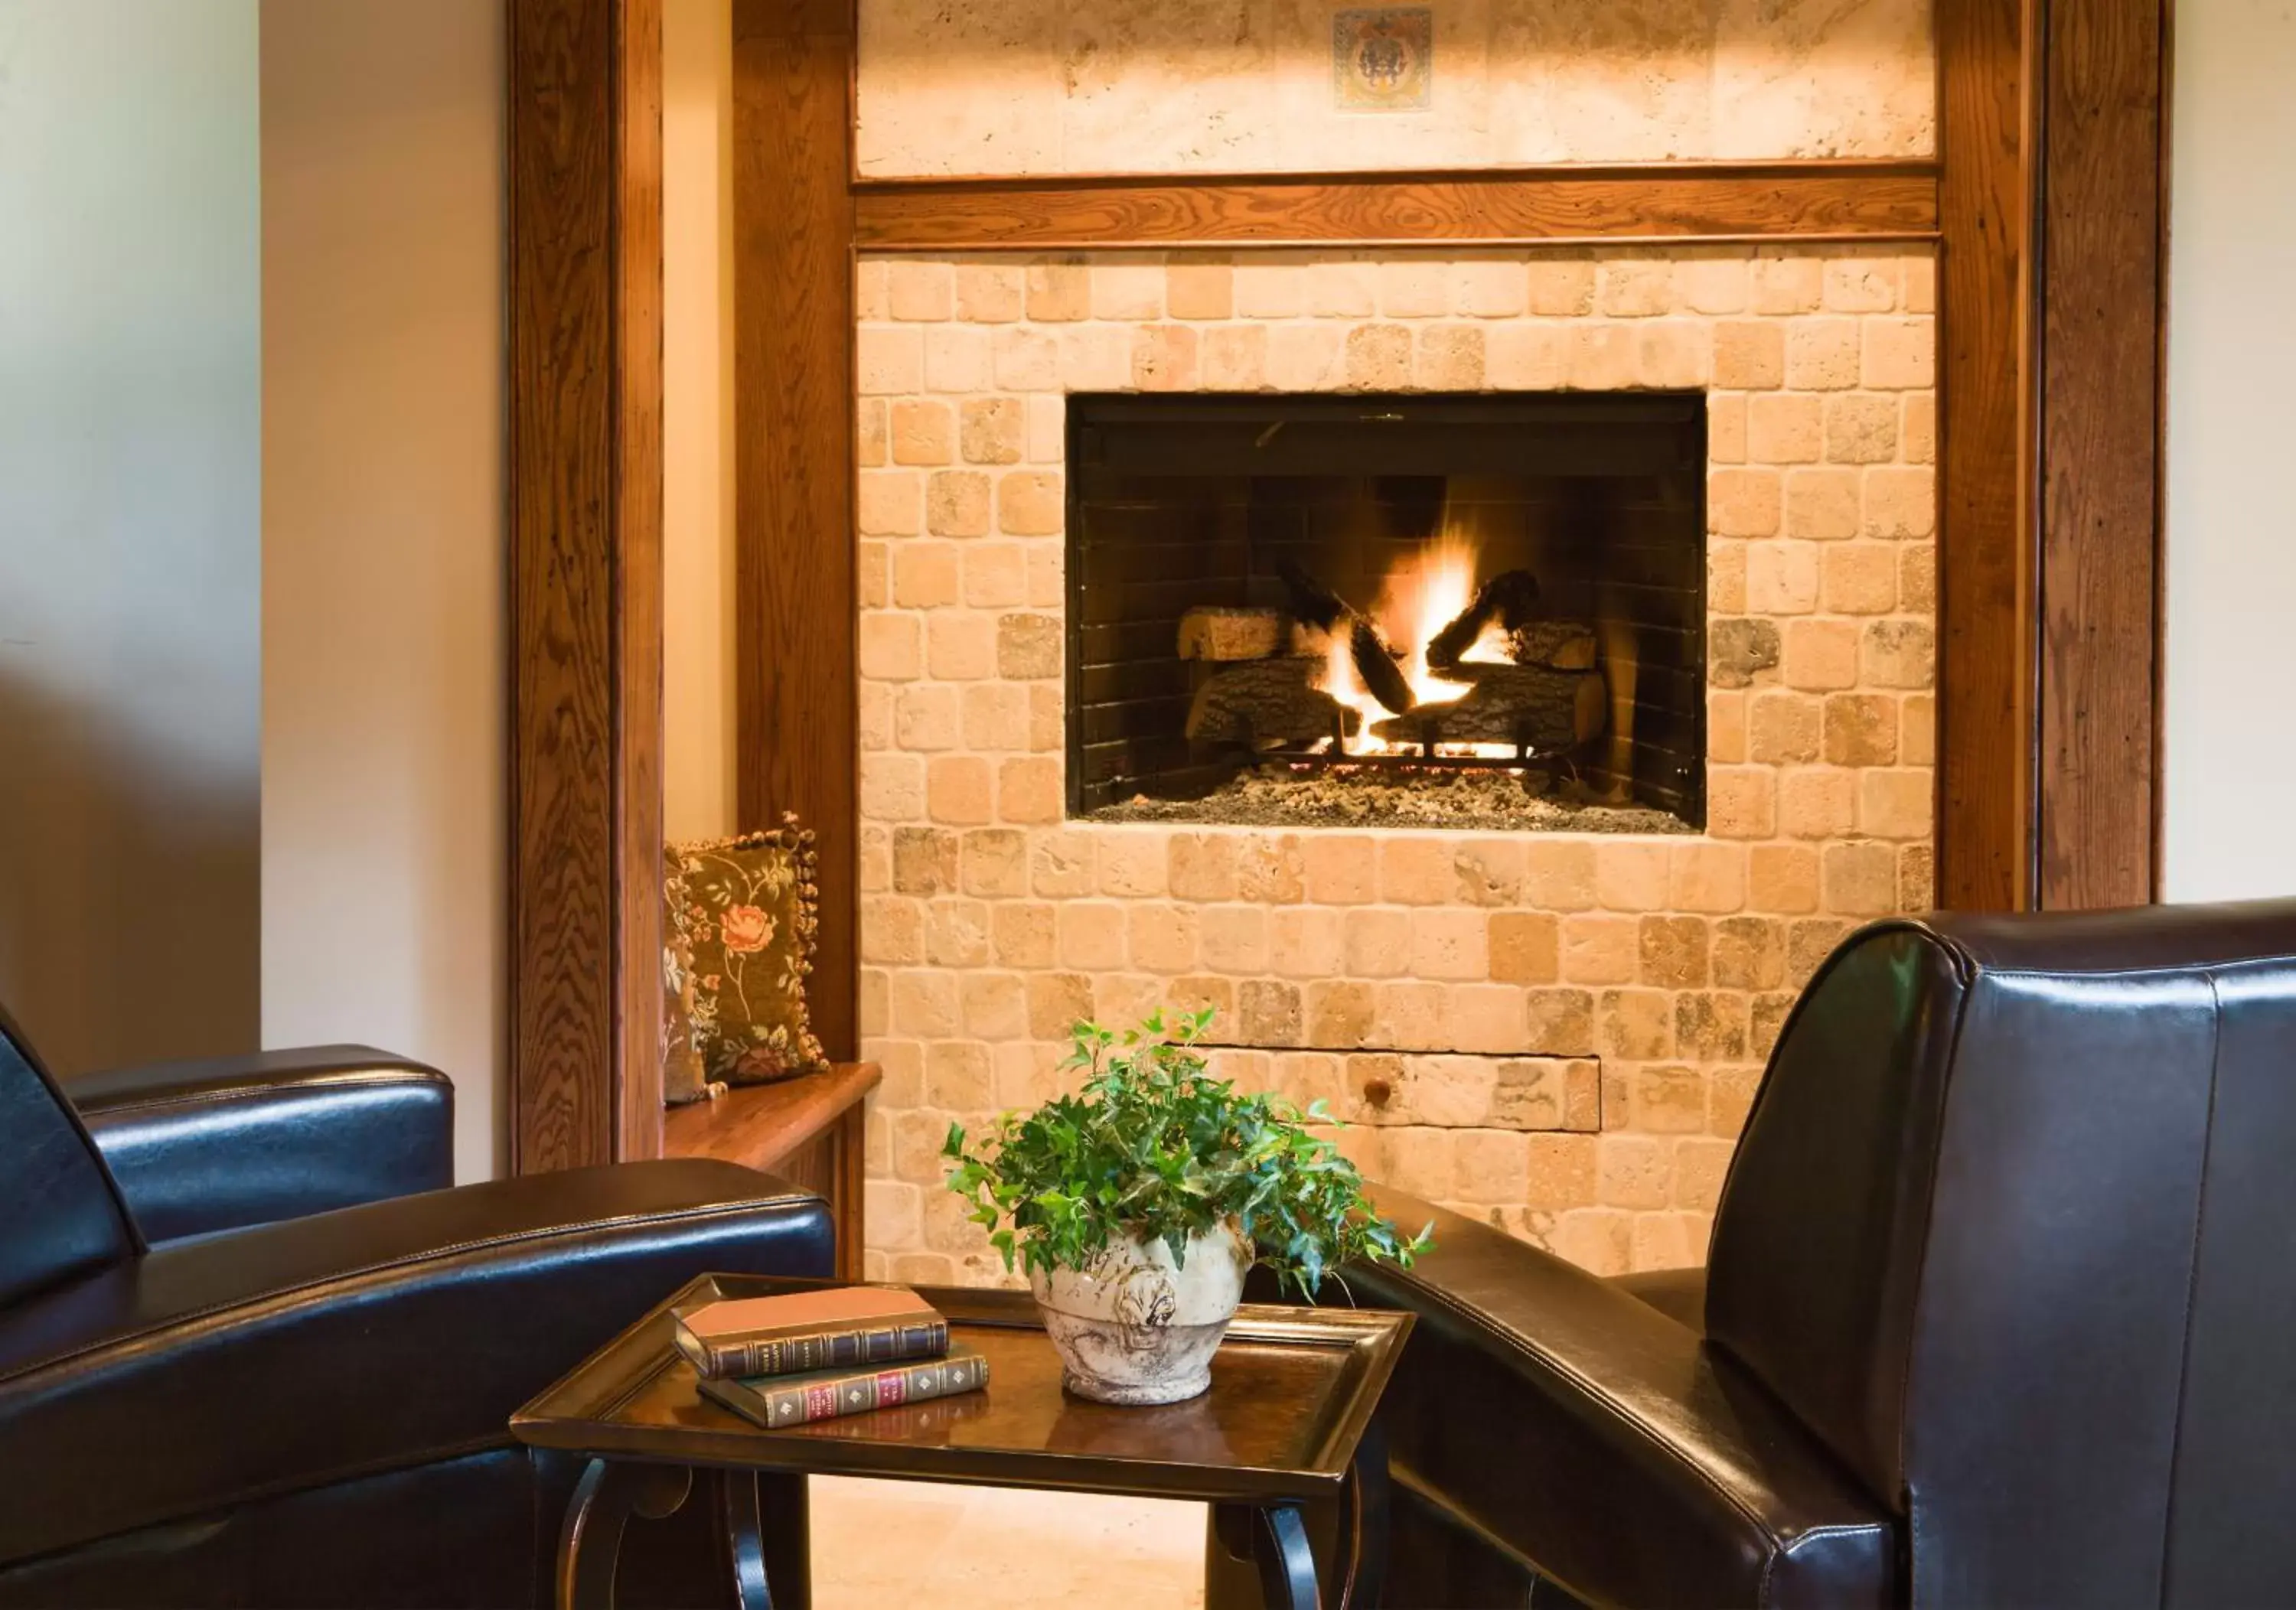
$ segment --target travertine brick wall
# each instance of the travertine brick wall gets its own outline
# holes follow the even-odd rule
[[[1084,1014],[1123,1025],[1162,1001],[1218,1006],[1226,1072],[1331,1103],[1353,1124],[1343,1142],[1371,1173],[1605,1271],[1697,1263],[1734,1139],[1792,992],[1850,925],[1930,901],[1934,633],[1934,272],[1928,255],[1832,249],[1502,252],[865,260],[859,273],[863,1047],[887,1072],[869,1119],[871,1272],[922,1280],[996,1278],[996,1259],[939,1182],[944,1132],[1053,1093],[1067,1025]],[[1683,837],[1200,829],[1064,821],[1062,652],[1064,396],[1082,390],[1610,389],[1638,387],[1710,388],[1710,826]]]
[[[1447,0],[1432,5],[1431,90],[1423,108],[1351,111],[1334,96],[1333,7],[1299,0],[860,0],[856,78],[857,165],[871,178],[965,174],[1190,173],[1507,166],[1524,163],[1920,156],[1934,150],[1936,63],[1930,0]]]

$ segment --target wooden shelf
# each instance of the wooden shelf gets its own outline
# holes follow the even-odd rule
[[[663,1156],[673,1157],[710,1157],[775,1173],[793,1185],[814,1190],[830,1203],[837,1226],[839,1278],[862,1279],[865,1099],[882,1082],[882,1068],[874,1063],[840,1063],[824,1073],[778,1083],[732,1090],[725,1096],[670,1109],[663,1119]]]
[[[857,182],[850,192],[854,241],[862,251],[1033,250],[1219,245],[1235,247],[1514,244],[1576,241],[1929,241],[1938,231],[1938,167],[1932,160],[1833,160],[1563,166],[1476,171],[1318,173],[1187,176],[1138,175]]]

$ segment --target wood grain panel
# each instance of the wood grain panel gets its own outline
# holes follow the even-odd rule
[[[2041,651],[2038,902],[2045,909],[2075,909],[2145,903],[2153,897],[2161,416],[2160,317],[2162,298],[2164,18],[2160,0],[2054,0],[2046,10],[2040,119],[2040,211],[2046,249],[2040,270]]]
[[[664,707],[664,439],[663,0],[619,0],[618,172],[619,532],[616,664],[617,775],[617,1159],[660,1156],[663,1107],[660,1051]]]
[[[689,1104],[669,1113],[663,1129],[668,1156],[717,1157],[776,1174],[791,1184],[816,1190],[829,1203],[837,1232],[837,1276],[849,1281],[864,1279],[865,1099],[882,1082],[882,1070],[874,1064],[838,1064],[824,1074],[729,1092],[716,1100]]]
[[[817,833],[821,928],[810,995],[815,1026],[832,1057],[851,1058],[858,1050],[857,606],[854,527],[852,207],[849,189],[851,8],[823,0],[736,0],[734,51],[735,409],[738,804],[743,827],[770,827],[788,809]]]
[[[657,968],[619,964],[647,861],[659,858],[660,452],[659,0],[509,0],[512,774],[511,952],[513,1166],[520,1173],[605,1162],[616,1156],[625,1045],[638,1035]],[[656,57],[650,92],[643,57]],[[658,878],[642,897],[658,903]]]
[[[664,1124],[667,1155],[718,1158],[773,1172],[787,1155],[808,1140],[831,1130],[843,1113],[859,1110],[867,1095],[882,1083],[882,1069],[874,1063],[838,1063],[824,1073],[764,1085],[733,1089],[715,1100],[693,1102],[668,1111]]]
[[[2024,267],[2028,232],[2023,92],[2024,29],[2019,5],[2005,0],[1939,0],[1935,12],[1940,84],[1939,485],[1938,903],[1952,910],[2011,910],[2026,906],[2031,895],[2033,695],[2032,566]]]
[[[1938,182],[1929,162],[1841,162],[1586,167],[1460,173],[1367,173],[1177,181],[1168,176],[1120,176],[1036,181],[864,182],[854,186],[856,241],[865,251],[924,251],[1152,247],[1183,243],[1267,247],[1292,245],[1494,244],[1577,240],[1708,241],[1927,238],[1938,226]]]
[[[613,260],[613,9],[605,0],[510,0],[512,603],[513,646],[511,936],[514,1167],[520,1173],[611,1160],[615,1036],[612,526],[615,517],[612,333]]]

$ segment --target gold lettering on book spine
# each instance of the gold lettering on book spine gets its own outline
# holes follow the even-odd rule
[[[728,1344],[706,1351],[715,1375],[744,1377],[788,1375],[851,1364],[865,1364],[940,1353],[947,1348],[947,1327],[943,1322]]]

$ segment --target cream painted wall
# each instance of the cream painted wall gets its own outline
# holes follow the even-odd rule
[[[2286,465],[2296,432],[2296,8],[2286,0],[2209,0],[2176,8],[2169,388],[2164,892],[2173,901],[2296,893],[2296,838],[2289,830],[2289,802],[2296,797],[2296,682],[2286,657],[2296,607],[2296,503],[2289,496]]]
[[[61,1075],[144,1059],[252,1050],[258,1036],[259,322],[256,0],[0,0],[0,997]]]
[[[672,841],[724,836],[736,827],[733,662],[734,609],[733,462],[732,0],[668,0],[665,17],[665,830]]]
[[[456,1173],[465,1181],[498,1173],[506,1157],[505,730],[504,8],[499,0],[264,0],[262,23],[264,354],[263,1040],[270,1046],[353,1039],[431,1060],[456,1080]]]

